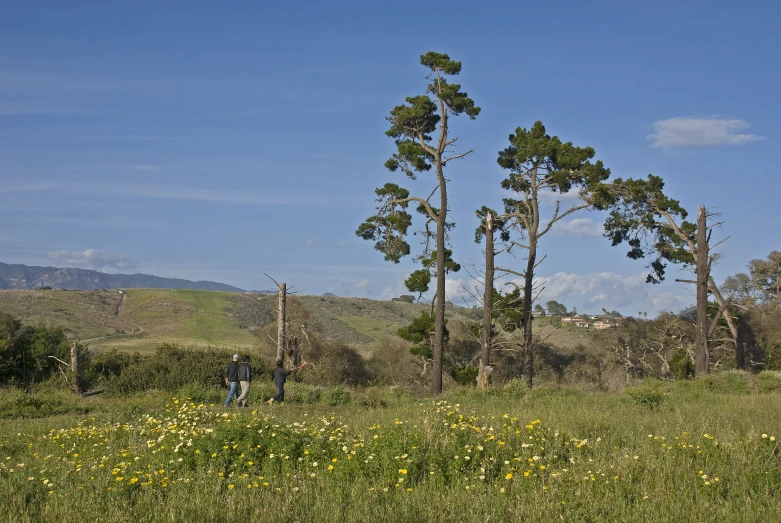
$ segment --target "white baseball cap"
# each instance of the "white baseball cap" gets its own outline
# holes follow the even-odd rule
[[[240,356],[238,354],[234,354],[233,357],[233,359],[239,359]]]

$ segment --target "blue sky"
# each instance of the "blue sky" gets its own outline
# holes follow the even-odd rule
[[[475,121],[458,117],[450,126],[462,146],[476,152],[449,167],[454,256],[466,266],[481,259],[480,247],[473,243],[474,210],[485,204],[499,208],[503,193],[496,155],[517,126],[529,127],[538,119],[563,140],[593,147],[615,176],[635,177],[653,173],[666,179],[668,192],[692,212],[700,202],[722,213],[723,259],[715,270],[717,279],[743,270],[749,260],[781,248],[781,190],[778,185],[781,58],[781,8],[777,2],[660,1],[656,2],[450,2],[446,13],[416,2],[290,2],[267,6],[260,2],[0,2],[0,262],[68,266],[226,282],[249,290],[270,288],[263,271],[305,293],[386,298],[404,293],[402,281],[414,267],[411,259],[394,266],[354,234],[356,228],[373,210],[373,189],[390,180],[427,195],[433,183],[424,176],[413,184],[382,166],[393,150],[385,118],[391,108],[425,89],[419,55],[433,49],[464,63],[459,82],[483,110]],[[628,314],[681,308],[693,302],[692,290],[670,281],[658,287],[644,284],[645,267],[598,235],[602,215],[585,212],[544,238],[541,247],[548,256],[538,272],[547,283],[544,297],[584,311],[615,309]],[[459,303],[463,288],[476,285],[464,271],[451,276],[449,299]],[[498,262],[519,269],[521,257]],[[671,270],[670,279],[687,276]]]

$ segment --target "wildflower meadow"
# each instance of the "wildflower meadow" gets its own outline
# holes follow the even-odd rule
[[[6,521],[63,520],[223,521],[250,518],[262,521],[310,521],[334,518],[345,521],[506,521],[510,520],[621,521],[774,521],[780,509],[779,394],[724,394],[671,390],[662,404],[650,408],[628,396],[543,387],[529,394],[457,392],[438,399],[390,398],[383,408],[371,408],[357,402],[342,406],[289,404],[279,407],[232,409],[183,397],[148,394],[135,400],[132,408],[118,408],[124,399],[84,399],[86,414],[67,414],[35,419],[7,419],[0,430],[0,500]]]

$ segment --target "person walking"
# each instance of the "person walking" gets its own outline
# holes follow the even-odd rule
[[[238,369],[238,377],[241,390],[241,394],[238,398],[238,405],[241,407],[248,407],[247,398],[250,390],[250,386],[252,375],[251,367],[249,362],[250,358],[249,355],[245,355]]]
[[[274,373],[274,381],[277,387],[278,393],[266,402],[271,406],[276,400],[284,404],[284,386],[286,382],[287,376],[307,365],[306,360],[299,367],[294,367],[289,370],[285,370],[283,367],[283,362],[279,359],[276,363],[276,367]]]
[[[239,383],[238,373],[239,367],[239,355],[234,353],[232,360],[227,366],[225,382],[229,389],[228,395],[224,403],[224,407],[230,407],[231,399],[233,398],[238,400],[237,390]]]

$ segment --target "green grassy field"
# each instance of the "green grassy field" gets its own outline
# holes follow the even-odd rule
[[[275,322],[277,296],[227,293],[207,291],[156,289],[129,289],[123,302],[119,293],[111,291],[0,291],[0,311],[9,312],[29,324],[43,323],[53,326],[61,326],[73,337],[89,341],[90,348],[147,352],[166,342],[199,347],[214,346],[242,349],[257,344],[256,331]],[[290,312],[301,306],[311,318],[322,337],[353,347],[366,354],[390,339],[395,339],[398,328],[409,323],[422,312],[430,310],[428,305],[354,298],[310,296],[290,297]],[[446,312],[452,323],[467,319],[473,311],[452,307]]]
[[[64,414],[38,419],[7,419],[0,428],[0,501],[7,521],[127,521],[247,520],[320,521],[325,517],[346,521],[776,521],[781,507],[781,393],[716,393],[696,382],[665,386],[657,402],[643,403],[642,391],[632,396],[542,387],[528,393],[519,387],[481,393],[459,388],[440,399],[412,398],[392,388],[353,392],[351,405],[297,404],[303,396],[291,383],[290,400],[283,408],[220,409],[221,391],[191,400],[152,393],[120,399],[64,397],[62,392],[29,396],[13,391],[0,392],[0,413],[30,402],[58,402]],[[262,385],[253,394],[265,398],[268,386]]]

